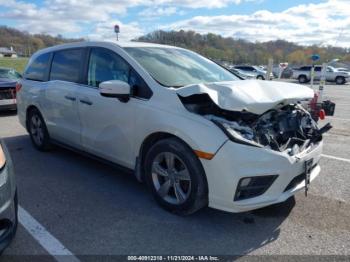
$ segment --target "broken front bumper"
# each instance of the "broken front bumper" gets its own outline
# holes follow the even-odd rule
[[[238,144],[228,140],[220,149],[212,160],[201,160],[205,170],[208,182],[209,192],[209,206],[214,208],[231,212],[239,212],[248,211],[284,201],[305,187],[304,179],[299,180],[295,178],[300,177],[305,171],[305,162],[313,158],[313,167],[310,176],[310,181],[314,180],[316,176],[320,173],[320,167],[318,163],[321,156],[323,143],[321,142],[313,148],[295,156],[290,156],[286,153],[279,152],[267,149]],[[242,200],[234,201],[236,191],[240,180],[247,177],[270,176],[274,175],[279,175],[262,195]]]

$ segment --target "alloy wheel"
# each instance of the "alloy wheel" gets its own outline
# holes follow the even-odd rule
[[[191,191],[191,178],[188,169],[184,163],[176,154],[169,152],[162,152],[156,156],[152,164],[152,181],[158,195],[167,202],[173,204],[179,205],[185,202],[189,198]]]
[[[44,138],[44,132],[42,120],[40,118],[37,114],[33,114],[31,118],[30,131],[31,134],[36,145],[37,144],[38,146],[42,145]]]

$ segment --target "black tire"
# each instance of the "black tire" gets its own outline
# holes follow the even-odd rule
[[[265,80],[264,76],[260,75],[258,75],[257,78],[259,80]]]
[[[306,83],[307,81],[307,77],[304,75],[300,75],[298,78],[299,83]]]
[[[337,76],[339,77],[336,77],[335,81],[337,85],[341,85],[345,84],[346,81],[344,77],[340,76]]]
[[[27,119],[27,125],[29,134],[34,147],[40,151],[47,151],[51,149],[50,137],[44,120],[40,112],[36,109],[32,109],[28,114]],[[39,127],[42,132],[41,136],[40,134],[39,136],[38,130]],[[37,124],[34,123],[36,122]]]
[[[160,141],[153,145],[147,153],[145,160],[145,179],[149,188],[158,204],[165,209],[179,215],[189,215],[208,205],[208,188],[204,170],[199,160],[192,150],[185,144],[177,138],[168,138]],[[155,177],[163,177],[166,181],[170,181],[170,177],[156,175],[153,171],[153,165],[159,163],[157,162],[158,157],[169,153],[175,156],[178,165],[184,165],[190,178],[187,190],[189,190],[186,198],[181,199],[185,202],[179,203],[172,203],[165,199],[167,196],[170,200],[173,192],[174,198],[178,198],[175,191],[177,191],[175,186],[170,187],[167,192],[170,194],[165,197],[160,196],[160,190],[156,188]],[[179,182],[187,182],[183,180]]]

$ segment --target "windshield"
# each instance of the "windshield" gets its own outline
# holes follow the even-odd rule
[[[240,80],[227,70],[223,68],[211,61],[193,52],[187,50],[174,48],[150,47],[130,47],[124,49],[136,60],[137,60],[152,77],[163,86],[172,87],[180,87],[193,84]]]
[[[18,80],[18,79],[22,77],[21,76],[19,73],[12,69],[0,69],[0,78],[4,78]]]

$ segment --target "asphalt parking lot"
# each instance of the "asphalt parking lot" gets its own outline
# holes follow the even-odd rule
[[[12,155],[15,166],[21,211],[18,232],[10,247],[5,251],[4,255],[51,255],[64,250],[81,259],[83,255],[175,255],[281,255],[350,255],[350,85],[327,85],[324,95],[337,103],[335,116],[321,122],[330,121],[335,127],[325,135],[324,155],[321,161],[322,173],[312,184],[307,199],[302,191],[285,203],[252,212],[237,214],[227,213],[208,208],[188,217],[181,217],[170,214],[158,207],[143,184],[138,183],[133,176],[109,166],[64,149],[57,148],[47,153],[38,152],[34,149],[26,132],[20,125],[16,115],[5,113],[0,114],[0,135],[5,141]],[[28,218],[25,214],[38,223],[42,229],[29,231],[25,228]],[[48,243],[40,243],[40,230],[44,230]],[[58,242],[49,242],[53,239]]]

